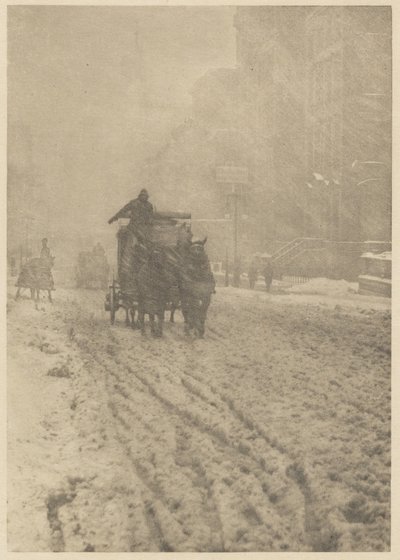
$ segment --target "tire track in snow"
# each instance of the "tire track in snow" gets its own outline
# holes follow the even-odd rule
[[[117,436],[120,443],[125,450],[136,476],[142,483],[142,498],[146,522],[151,538],[151,548],[160,552],[171,552],[175,550],[184,539],[183,535],[175,523],[175,537],[178,533],[178,540],[172,538],[168,535],[168,531],[163,530],[163,526],[158,511],[157,504],[162,504],[164,517],[173,514],[169,510],[169,506],[168,501],[161,487],[149,474],[140,460],[134,457],[131,450],[131,440],[128,435],[132,432],[132,423],[125,419],[120,412],[121,402],[114,403],[110,400],[109,405],[115,418],[122,428],[122,434],[119,430]],[[128,405],[121,403],[130,421],[134,418],[139,421],[138,415],[133,412]],[[123,399],[127,399],[125,391],[121,396]],[[151,427],[144,423],[145,427],[151,431]],[[167,524],[171,525],[171,519],[169,519]]]
[[[190,421],[192,426],[217,439],[217,443],[227,447],[231,450],[240,455],[240,459],[246,458],[246,460],[251,459],[253,464],[250,464],[247,468],[247,472],[252,471],[254,475],[258,479],[263,492],[270,498],[268,488],[268,484],[254,469],[254,463],[256,468],[266,472],[266,462],[253,453],[248,445],[244,445],[240,443],[236,445],[229,441],[224,431],[217,431],[186,410],[182,410],[169,400],[163,396],[161,396],[150,382],[132,370],[130,370],[132,374],[140,378],[145,385],[149,388],[150,393],[166,406],[168,410],[172,411],[181,416],[186,420]],[[286,480],[286,484],[292,484],[291,481]],[[299,505],[298,500],[295,500],[297,508]],[[240,413],[237,417],[242,421]],[[204,401],[209,404],[208,398]],[[273,497],[271,501],[276,501]],[[280,507],[274,504],[276,508]]]
[[[169,412],[173,412],[183,419],[185,423],[189,420],[192,425],[208,436],[210,436],[210,427],[206,424],[199,422],[198,418],[194,417],[186,410],[182,410],[167,399],[161,396],[150,382],[142,376],[137,374],[130,366],[126,366],[127,371],[140,380],[148,389],[151,395],[155,396],[166,408]],[[229,446],[229,445],[224,432],[214,430],[212,433],[213,438],[217,440],[217,444],[230,447],[230,451],[234,451],[236,456],[238,454],[243,460],[245,457],[248,462],[248,457],[249,447]],[[255,460],[257,468],[263,468],[263,463],[261,466],[257,457],[252,457],[254,463]],[[264,492],[267,486],[265,482],[260,481]],[[251,464],[247,468],[247,472],[255,470]],[[100,360],[100,365],[104,365],[104,359]],[[110,374],[115,375],[115,373],[112,369]],[[107,360],[111,360],[108,356],[107,356]],[[131,375],[127,377],[131,380]],[[125,396],[127,394],[124,390]]]
[[[153,550],[153,545],[157,551],[164,552],[168,552],[173,550],[167,539],[163,533],[159,522],[154,504],[156,501],[162,499],[162,495],[157,487],[156,489],[143,474],[143,469],[138,468],[138,462],[133,460],[128,448],[129,439],[122,437],[119,430],[116,435],[118,441],[127,454],[133,467],[136,477],[142,484],[142,508],[150,537],[149,546],[149,550]],[[129,400],[129,393],[124,390],[121,386],[109,381],[110,377],[108,377],[108,386],[109,392],[107,402],[113,417],[129,434],[132,425],[124,419],[119,412],[117,406],[110,397],[115,390],[124,400]],[[78,345],[85,354],[89,354],[99,367],[105,370],[108,376],[114,377],[120,384],[122,380],[121,377],[105,364],[105,360],[100,357],[96,352],[90,348],[86,341],[78,340]]]
[[[160,488],[154,485],[146,474],[145,469],[141,468],[138,462],[131,457],[135,472],[145,487],[150,497],[147,499],[146,514],[146,518],[149,523],[149,528],[159,546],[161,551],[165,551],[174,550],[174,547],[169,543],[168,538],[161,532],[161,522],[157,520],[156,510],[150,505],[160,500],[166,509],[168,509],[168,503]],[[110,377],[117,379],[119,383],[126,382],[121,375],[116,373],[115,368],[116,362],[107,357],[107,360],[97,355],[95,350],[89,348],[87,344],[81,344],[85,352],[89,352],[95,362],[101,367],[105,369]],[[111,400],[109,404],[114,417],[122,426],[126,432],[131,432],[132,426],[121,414],[119,409],[121,405],[116,406]],[[125,400],[129,402],[130,395],[128,391],[122,387],[118,387],[117,393]],[[127,449],[129,455],[129,438],[119,436],[120,441],[124,448]],[[109,389],[111,395],[116,386],[112,381]],[[127,405],[126,411],[132,420],[132,412]],[[214,549],[213,544],[210,550]],[[182,546],[179,549],[184,550]],[[133,378],[129,377],[130,381]]]
[[[239,409],[234,404],[233,400],[228,397],[209,384],[208,388],[226,404],[237,420],[243,424],[246,429],[257,433],[257,435],[263,438],[267,445],[283,454],[287,453],[286,450],[277,440],[272,441],[262,428],[256,425],[254,421],[247,416]],[[308,484],[306,493],[302,485],[298,485],[299,490],[302,494],[304,498],[305,517],[304,524],[305,533],[307,534],[310,542],[314,549],[314,543],[317,542],[323,547],[326,545],[321,544],[321,539],[315,536],[316,531],[319,526],[312,517],[312,493]],[[212,406],[218,408],[214,401],[206,396],[187,379],[195,379],[204,388],[204,381],[193,373],[189,374],[181,371],[184,377],[180,377],[182,384],[191,394],[196,396],[200,399],[208,406]],[[249,455],[261,468],[265,470],[265,462],[260,462],[251,452]],[[294,468],[290,461],[288,461],[286,471],[289,471]],[[191,370],[199,371],[198,364],[194,363]],[[158,397],[154,388],[150,388],[153,394]],[[254,521],[256,515],[250,516],[249,519]],[[190,357],[193,363],[193,349]],[[251,504],[247,511],[253,511]],[[297,478],[289,477],[297,483]],[[144,382],[151,387],[150,382]],[[228,443],[225,437],[223,443]],[[166,404],[171,407],[171,402]]]
[[[232,328],[229,333],[230,341],[229,345],[225,343],[225,339],[219,332],[227,333],[225,327],[237,317],[236,311],[233,313],[223,301],[219,309],[220,315],[214,312],[215,327],[218,331],[217,342],[214,337],[209,337],[208,344],[203,344],[198,341],[188,341],[178,332],[170,331],[166,328],[166,339],[178,356],[182,351],[182,345],[184,344],[188,355],[192,357],[195,353],[200,356],[202,351],[211,347],[211,352],[215,351],[216,344],[232,351],[232,359],[241,362],[240,349],[241,340],[239,335],[238,329]],[[328,385],[329,377],[320,376],[318,380],[318,385],[312,385],[308,387],[308,393],[313,409],[317,409],[323,412],[326,405],[330,405],[336,401],[342,399],[344,394],[354,393],[354,399],[346,403],[349,409],[356,409],[364,395],[360,389],[363,380],[353,372],[346,372],[341,366],[340,370],[332,371],[333,378],[343,384],[341,388]],[[288,351],[293,352],[295,351],[299,353],[299,361],[295,366],[296,370],[315,367],[316,360],[317,358],[315,352],[306,356],[302,349],[307,347],[310,339],[308,335],[304,337],[297,332],[291,332],[291,340],[287,342],[288,329],[282,328],[290,321],[285,319],[285,323],[281,323],[280,331],[276,329],[276,319],[281,320],[275,317],[276,313],[272,313],[271,323],[264,329],[258,327],[257,321],[263,319],[268,319],[265,313],[255,313],[240,310],[244,324],[251,324],[253,328],[259,329],[254,333],[254,337],[259,340],[261,335],[266,337],[269,329],[269,333],[275,341],[282,340],[283,344],[288,346]],[[121,350],[120,345],[124,343],[124,339],[128,340],[131,352],[135,353],[135,345],[138,352],[146,352],[151,354],[151,342],[156,342],[153,345],[158,347],[158,358],[156,358],[160,364],[160,355],[162,358],[162,352],[159,352],[158,341],[148,341],[138,340],[135,334],[122,327],[111,328],[106,325],[104,328],[104,322],[99,321],[93,325],[93,330],[87,326],[85,328],[86,333],[89,330],[91,337],[98,337],[99,344],[96,347],[96,352],[100,352],[104,351],[104,347],[110,340],[116,343],[116,351],[118,356]],[[134,392],[141,390],[143,395],[148,394],[148,390],[138,382],[133,385],[134,381],[130,375],[127,381],[124,364],[118,366],[114,372],[118,372],[117,388],[111,388],[111,399],[114,400],[114,394],[121,395],[121,399],[131,399]],[[207,383],[207,379],[203,379],[203,372],[199,369],[202,359],[199,364],[197,364],[191,368],[193,369],[183,372],[181,377],[187,381],[186,386],[182,381],[182,388],[188,389],[190,383],[200,395],[202,391],[202,387],[204,387],[205,400],[209,399],[209,392],[204,382]],[[307,477],[308,490],[304,493],[304,487],[296,481],[296,476],[293,481],[302,493],[305,501],[305,509],[313,510],[317,497],[311,487],[312,477],[317,475],[315,468],[311,468],[308,474],[304,471]],[[219,392],[225,397],[225,405],[230,406],[232,414],[238,416],[238,422],[243,413],[242,408],[238,403],[241,403],[240,394],[237,398],[229,390],[225,391],[222,387]],[[367,416],[363,421],[368,422],[372,415],[381,422],[384,418],[377,408],[379,401],[376,406],[373,402],[371,407],[362,405],[363,410],[358,408],[359,413]],[[287,402],[290,395],[290,391],[296,391],[296,385],[293,379],[294,375],[289,370],[287,380],[281,389]],[[144,375],[152,377],[156,368],[153,367],[144,369]],[[250,347],[246,348],[248,354],[253,352],[259,351],[254,341]],[[366,359],[364,355],[357,355],[357,359],[355,365],[365,363]],[[371,387],[371,395],[375,390],[371,384],[373,380],[372,376],[367,378],[368,382],[368,387]],[[342,481],[351,487],[354,481],[350,472],[348,484],[345,479]],[[203,382],[203,385],[196,385],[196,380],[192,381],[188,376],[192,375],[196,375],[198,383]],[[273,353],[273,339],[266,345],[266,353],[270,347]],[[335,354],[330,356],[326,367],[330,367],[329,362],[336,361]],[[160,383],[156,383],[156,386],[162,393],[163,389],[163,378]],[[307,523],[308,527],[307,530],[312,532],[312,521],[308,520]],[[176,425],[183,425],[182,419],[176,419]],[[171,371],[168,375],[168,381],[173,380],[173,375]],[[307,388],[307,385],[302,383],[301,387],[304,392]],[[329,399],[327,402],[323,394],[329,393]],[[244,412],[251,419],[251,415],[246,408]],[[294,346],[289,348],[288,342],[295,342]],[[263,359],[263,355],[258,352],[258,360]],[[278,374],[283,371],[282,367],[275,370]],[[223,366],[222,361],[215,364],[219,367]],[[191,406],[192,400],[188,399],[187,406]],[[300,318],[308,314],[301,311]],[[291,450],[289,445],[288,450],[288,456],[291,456]],[[271,440],[274,441],[272,434],[267,433]],[[351,410],[344,410],[345,414],[350,414]],[[325,368],[326,359],[320,367]],[[217,399],[217,408],[220,408],[220,403]],[[321,399],[322,403],[318,406],[318,399]],[[209,471],[209,464],[206,464],[207,472]],[[317,542],[313,536],[310,541]],[[102,300],[99,299],[99,305],[102,306]],[[345,442],[352,441],[346,437]],[[274,368],[279,364],[275,361]],[[325,499],[322,494],[319,499]],[[213,383],[212,390],[217,383]],[[279,389],[279,385],[272,386]],[[310,322],[314,322],[312,316]],[[101,330],[103,336],[99,336]],[[128,338],[128,332],[132,335]],[[345,351],[349,352],[349,346]],[[209,377],[212,372],[208,371]],[[83,323],[87,321],[84,317]],[[282,350],[285,352],[285,345]],[[211,404],[212,409],[216,408]],[[322,481],[317,477],[318,482]],[[208,406],[206,402],[203,406]],[[173,415],[168,414],[169,418]],[[89,317],[89,309],[87,314]],[[134,385],[135,389],[131,389]],[[167,414],[163,417],[167,418]],[[249,429],[252,425],[248,425]],[[370,408],[373,408],[372,413]],[[245,418],[242,419],[247,422]]]
[[[203,401],[206,405],[214,407],[217,413],[220,409],[215,402],[219,398],[221,402],[225,404],[236,420],[240,422],[244,427],[258,437],[262,438],[269,447],[283,455],[287,455],[287,450],[279,441],[276,437],[272,437],[248,415],[235,405],[233,399],[220,390],[214,385],[207,380],[207,386],[204,380],[199,374],[195,374],[194,371],[203,371],[206,377],[208,372],[204,365],[200,361],[198,352],[194,349],[192,349],[189,357],[187,352],[184,348],[183,355],[186,361],[190,361],[192,367],[188,368],[185,364],[180,370],[175,372],[175,377],[179,379],[182,384],[192,396],[196,397]],[[154,358],[158,357],[156,349],[151,348]],[[204,389],[208,392],[213,392],[210,398],[204,394]],[[202,389],[197,388],[193,383],[194,380]]]
[[[183,411],[176,407],[167,399],[163,399],[157,392],[151,383],[141,376],[138,376],[128,365],[127,370],[135,376],[147,387],[151,394],[157,398],[170,412],[172,411],[176,413],[186,421],[190,418],[191,424],[198,428],[201,427],[201,431],[209,436],[209,426],[207,425],[199,424],[198,419],[191,417],[187,412]],[[227,440],[224,431],[214,431],[213,435],[219,444],[227,445]],[[232,446],[235,451],[243,456],[247,456],[249,452],[248,446],[241,448],[239,444],[238,448]],[[251,457],[258,467],[264,468],[265,464],[256,457]],[[113,369],[108,372],[113,376],[118,378],[119,383],[123,383],[124,381],[121,376],[116,374]],[[122,390],[118,387],[118,391],[124,398],[129,398],[129,392]],[[93,356],[99,364],[104,367],[104,359],[99,360],[95,352]],[[244,419],[240,414],[236,413],[237,417],[242,423]],[[263,490],[265,490],[266,486],[265,482],[260,484],[262,484]],[[249,422],[245,421],[246,427],[249,428]],[[128,423],[125,423],[125,429],[127,429]],[[121,364],[120,359],[116,360]],[[232,410],[232,403],[229,408]],[[115,340],[115,336],[111,337]],[[251,464],[249,469],[252,469]],[[127,361],[129,362],[129,357]]]
[[[201,459],[197,456],[196,451],[190,442],[191,439],[187,432],[178,426],[177,429],[177,447],[175,455],[175,463],[177,466],[182,464],[187,465],[190,469],[193,484],[202,488],[205,495],[205,514],[209,517],[210,533],[210,545],[206,552],[225,552],[224,534],[222,522],[218,510],[217,503],[215,499],[212,485],[208,479],[207,472],[202,463]]]
[[[160,394],[152,383],[146,378],[140,375],[129,366],[126,369],[146,386],[150,394],[163,404],[169,413],[177,415],[185,422],[189,420],[191,425],[199,429],[204,433],[209,434],[209,425],[200,423],[198,418],[184,409],[180,408],[171,401]],[[223,401],[232,414],[234,418],[246,428],[251,431],[256,431],[258,436],[262,437],[271,448],[271,439],[258,427],[256,428],[255,423],[238,409],[232,400],[224,394],[216,391],[216,387],[209,387],[213,392],[217,392],[219,399]],[[204,382],[198,375],[190,374],[181,371],[181,381],[184,388],[196,398],[201,400],[208,406],[213,406],[208,397],[203,394],[198,388],[195,388],[191,380],[193,377],[200,385]],[[217,444],[229,447],[229,442],[225,435],[224,431],[220,432],[214,430],[213,437],[217,439]],[[253,525],[257,515],[248,513],[252,511],[251,506],[245,510],[250,525]],[[129,391],[123,389],[118,391],[124,399],[129,399]],[[264,468],[263,464],[258,462],[258,458],[250,455],[251,459],[256,462],[258,467]],[[239,449],[239,452],[243,455],[249,454],[249,448]],[[118,375],[120,384],[124,384],[127,380]],[[194,364],[193,370],[197,370],[200,364]],[[192,358],[195,345],[191,345]],[[285,449],[280,449],[280,453],[285,453]],[[124,365],[118,358],[119,365]],[[238,452],[238,448],[230,446]],[[155,354],[153,358],[160,359]],[[128,429],[128,424],[126,424],[124,429]],[[113,370],[112,375],[117,376]],[[142,365],[146,368],[146,363]],[[119,341],[117,344],[120,347]]]
[[[231,411],[233,411],[236,417],[247,429],[254,430],[254,423],[242,413],[234,407],[233,402],[227,397],[216,390],[215,387],[211,387],[214,393],[217,393],[228,406]],[[193,386],[189,387],[188,380],[194,377],[193,374],[184,374],[188,379],[180,378],[186,388],[194,394],[205,401],[208,405],[210,403],[209,399],[203,395],[200,391],[196,389],[193,392]],[[272,442],[270,438],[258,427],[258,435],[264,438],[267,444],[273,448],[276,447],[280,453],[285,453],[285,450],[275,442]],[[265,462],[256,457],[252,457],[256,462],[258,467],[265,468]],[[249,450],[247,446],[243,448],[239,447],[239,451],[245,456]],[[153,350],[153,354],[157,359],[157,351],[154,352],[154,347],[150,347],[150,350]],[[198,377],[194,378],[203,386],[202,380]],[[226,437],[222,437],[223,444],[226,444]],[[221,444],[221,432],[216,434],[219,436],[220,442]],[[209,428],[206,425],[205,429],[209,432]],[[166,402],[166,406],[170,406],[170,403]],[[213,406],[212,401],[211,404]],[[265,489],[265,482],[264,487]]]

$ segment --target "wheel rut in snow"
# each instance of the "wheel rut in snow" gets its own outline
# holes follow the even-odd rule
[[[189,422],[190,425],[203,433],[213,440],[216,445],[228,449],[230,455],[239,456],[242,463],[247,463],[247,466],[243,465],[241,470],[248,473],[252,472],[254,476],[258,481],[268,500],[270,495],[272,498],[271,503],[276,501],[276,493],[270,490],[270,485],[266,479],[265,474],[265,459],[259,457],[251,452],[251,448],[244,442],[237,443],[225,433],[223,429],[211,426],[187,409],[177,405],[163,395],[161,395],[155,386],[143,375],[138,374],[134,369],[129,366],[125,366],[125,370],[130,374],[125,377],[125,385],[127,380],[131,381],[136,378],[147,388],[151,396],[155,397],[169,413],[179,417],[183,421],[185,425]],[[110,375],[117,377],[120,383],[124,383],[123,374],[114,372],[115,362],[111,360],[106,367],[110,370]],[[127,355],[126,360],[117,359],[123,372],[122,362],[132,362],[132,357]],[[129,394],[129,390],[125,388],[124,390],[118,392],[125,398]],[[123,420],[123,425],[127,430],[132,418],[129,421]],[[99,361],[103,367],[106,366],[104,358]],[[239,414],[237,414],[239,420],[243,425],[243,417]],[[246,429],[254,428],[245,421]],[[254,517],[247,517],[251,526]],[[233,458],[234,463],[238,460]],[[274,507],[278,508],[276,502]],[[297,507],[300,505],[297,500]],[[208,402],[207,397],[204,401]],[[287,479],[285,483],[287,486]]]
[[[114,415],[127,439],[121,440],[124,446],[129,445],[129,432],[138,425],[152,438],[151,426],[131,410],[132,391],[152,397],[164,411],[163,415],[178,433],[181,427],[189,427],[207,438],[211,455],[222,456],[243,474],[252,476],[255,485],[262,489],[265,501],[254,508],[251,502],[247,505],[235,494],[250,532],[264,523],[258,508],[272,508],[276,515],[288,515],[291,502],[298,509],[303,509],[303,526],[305,534],[299,539],[298,529],[299,519],[291,540],[307,550],[310,522],[306,521],[308,496],[291,476],[287,476],[286,472],[292,461],[290,455],[276,437],[267,433],[248,413],[244,413],[228,393],[208,383],[205,367],[199,357],[199,350],[192,345],[182,349],[183,341],[178,341],[179,346],[173,349],[180,357],[175,364],[164,363],[162,359],[163,351],[151,341],[141,339],[137,341],[141,351],[126,350],[129,335],[124,331],[120,340],[111,332],[112,350],[107,356],[103,350],[107,333],[88,346],[84,343],[82,350],[88,352],[101,368],[105,369],[110,380],[108,398]],[[185,465],[184,476],[195,486],[207,488],[207,498],[202,498],[203,516],[206,509],[219,513],[208,525],[216,527],[221,521],[217,536],[210,537],[206,546],[208,550],[236,550],[231,536],[226,538],[226,512],[218,510],[219,499],[215,494],[216,485],[212,479],[213,459],[203,463],[198,449],[194,449],[195,460],[191,466]],[[158,499],[171,517],[175,517],[174,508],[163,495],[160,487],[150,487],[146,469],[138,469],[136,464],[136,471],[150,495],[151,504]],[[163,535],[158,537],[158,547],[171,546],[170,540]],[[150,524],[152,518],[147,509],[146,517]],[[202,483],[198,477],[202,472]],[[297,494],[301,495],[302,506]],[[269,457],[274,457],[270,465]],[[192,367],[187,366],[191,361]]]

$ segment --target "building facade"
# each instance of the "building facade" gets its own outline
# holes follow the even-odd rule
[[[302,230],[302,210],[298,189],[299,181],[305,170],[305,149],[304,138],[305,116],[304,104],[305,90],[304,64],[305,60],[305,43],[304,38],[305,16],[304,8],[292,7],[238,7],[235,20],[237,32],[237,62],[242,84],[242,107],[247,108],[244,124],[249,129],[248,133],[254,140],[253,190],[258,211],[258,221],[266,241],[294,239]]]
[[[311,215],[321,216],[319,223],[309,219],[308,233],[338,240],[389,240],[391,235],[391,31],[390,7],[319,7],[311,9],[306,17],[307,57],[306,71],[307,81],[306,98],[306,137],[307,175],[309,180],[315,172],[327,179],[307,190],[306,203]]]
[[[253,99],[251,121],[256,147],[255,165],[257,185],[267,199],[273,201],[272,211],[268,213],[271,224],[270,234],[276,239],[292,238],[298,235],[328,238],[338,240],[389,240],[391,235],[391,15],[389,7],[264,7],[238,7],[235,23],[237,30],[237,59],[247,97]]]
[[[176,129],[164,149],[150,161],[142,178],[150,186],[159,185],[157,196],[164,206],[171,205],[171,197],[179,198],[173,202],[184,210],[192,210],[195,219],[207,232],[207,220],[211,239],[219,239],[214,253],[224,254],[226,249],[220,241],[232,235],[233,200],[237,205],[239,252],[244,254],[267,249],[278,241],[288,241],[300,236],[349,241],[368,240],[390,241],[391,221],[391,8],[379,7],[237,7],[234,23],[237,33],[237,64],[235,68],[218,69],[207,72],[192,88],[192,118]],[[248,180],[237,187],[238,199],[231,196],[234,185],[218,183],[216,171],[219,166],[241,166],[248,170]]]

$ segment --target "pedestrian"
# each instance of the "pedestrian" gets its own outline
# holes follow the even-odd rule
[[[92,251],[93,255],[98,256],[105,256],[105,251],[103,247],[100,242],[97,242]]]
[[[254,289],[257,280],[259,267],[257,260],[253,258],[250,263],[250,265],[248,271],[248,275],[249,285],[250,289]]]
[[[240,281],[242,269],[241,264],[241,258],[237,257],[236,261],[234,262],[233,279],[233,285],[236,287],[240,287]]]
[[[273,268],[271,258],[267,258],[263,266],[263,270],[262,272],[265,280],[266,288],[267,292],[271,291],[270,290],[273,278]]]

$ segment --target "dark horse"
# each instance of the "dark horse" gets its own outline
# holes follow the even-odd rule
[[[164,310],[169,309],[170,313],[170,322],[174,324],[174,316],[175,312],[180,306],[179,279],[178,274],[179,260],[179,256],[176,249],[139,244],[136,244],[131,251],[128,270],[122,278],[124,287],[125,298],[126,324],[134,328],[141,328],[142,324],[139,315],[139,301],[145,291],[147,295],[152,289],[154,282],[151,276],[155,275],[159,277],[162,285],[162,299],[165,299]],[[143,282],[145,278],[150,278],[146,291],[142,285],[141,294],[139,288],[139,282]],[[139,275],[144,265],[148,265],[143,273],[139,280]],[[155,301],[156,297],[154,293],[151,298]],[[138,306],[134,305],[137,300]],[[138,316],[136,322],[136,311]]]
[[[210,305],[212,293],[215,293],[215,281],[204,246],[206,241],[206,237],[204,240],[195,242],[190,245],[183,259],[182,264],[180,283],[180,287],[182,308],[185,324],[185,332],[188,336],[192,331],[200,338],[204,337],[205,327],[205,322],[209,305]]]
[[[161,337],[163,332],[164,315],[168,296],[169,282],[165,272],[165,254],[161,249],[153,248],[149,253],[148,259],[141,267],[137,276],[138,300],[138,321],[142,334],[145,334],[145,314],[149,315],[151,332],[155,337]],[[154,319],[157,318],[157,323]]]

